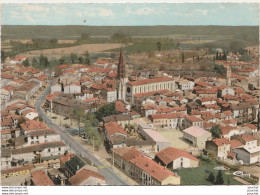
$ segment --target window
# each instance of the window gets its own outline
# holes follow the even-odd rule
[[[38,135],[37,137],[36,135],[36,139],[39,139]]]
[[[31,139],[34,139],[34,136],[31,136]]]
[[[48,149],[48,152],[51,152],[51,149]]]
[[[45,135],[44,138],[47,138],[47,135]]]
[[[61,151],[61,148],[59,148],[59,151]]]

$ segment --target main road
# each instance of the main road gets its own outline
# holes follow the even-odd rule
[[[51,80],[49,85],[39,97],[35,103],[35,106],[37,111],[39,115],[47,125],[51,128],[55,129],[60,135],[62,140],[78,155],[87,158],[93,162],[97,167],[103,167],[99,169],[100,174],[104,176],[106,180],[109,185],[128,185],[125,181],[116,174],[111,168],[107,167],[102,163],[100,159],[91,153],[81,145],[75,140],[73,138],[64,128],[52,123],[51,119],[47,117],[47,116],[42,110],[41,105],[44,103],[46,96],[49,92],[52,85],[53,81]]]

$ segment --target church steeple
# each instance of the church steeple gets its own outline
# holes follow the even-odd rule
[[[118,75],[117,76],[120,80],[120,78],[124,78],[125,76],[125,68],[123,60],[123,50],[121,46],[121,48],[119,57],[118,70]]]

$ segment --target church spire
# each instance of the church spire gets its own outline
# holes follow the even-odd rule
[[[125,69],[123,61],[123,50],[121,45],[120,55],[119,56],[118,71],[118,78],[124,78],[125,76]]]

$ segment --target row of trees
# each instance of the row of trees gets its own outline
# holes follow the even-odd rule
[[[76,55],[78,54],[72,53],[68,56],[62,56],[59,60],[59,64],[65,64],[67,63],[72,64],[70,63],[75,64],[75,63],[84,64],[90,64],[90,58],[88,50],[83,54],[85,55],[81,56]]]
[[[73,117],[78,121],[79,135],[79,136],[83,133],[87,136],[84,137],[88,138],[90,144],[93,145],[94,145],[95,148],[99,148],[102,143],[102,140],[100,135],[97,129],[98,127],[98,123],[101,121],[103,117],[115,114],[117,114],[117,112],[115,108],[115,103],[110,103],[100,107],[95,113],[89,112],[87,113],[86,114],[84,109],[80,107],[75,107],[73,113]],[[81,124],[84,124],[84,131],[85,132],[81,132],[82,126],[81,128]]]
[[[211,172],[208,177],[208,181],[209,181],[213,184],[219,185],[223,185],[224,183],[224,181],[223,176],[221,171],[219,170],[217,175],[216,178],[212,172]]]

